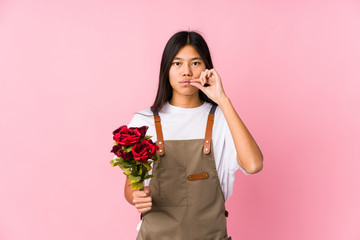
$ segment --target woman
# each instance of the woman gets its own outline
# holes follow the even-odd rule
[[[128,202],[135,206],[141,216],[142,220],[138,227],[138,240],[153,239],[189,240],[194,239],[230,239],[227,234],[226,223],[227,212],[224,204],[231,194],[236,170],[240,169],[246,174],[254,174],[262,169],[263,156],[259,147],[236,112],[223,89],[220,76],[213,67],[209,50],[205,41],[199,33],[182,31],[173,35],[167,43],[162,56],[159,85],[156,98],[152,106],[134,115],[128,127],[149,126],[147,134],[153,136],[153,140],[159,147],[160,162],[155,162],[151,173],[157,177],[146,180],[144,191],[135,191],[130,188],[130,181],[126,179],[125,190],[125,196]]]

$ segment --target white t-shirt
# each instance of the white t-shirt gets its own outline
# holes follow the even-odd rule
[[[201,106],[193,108],[184,108],[171,105],[168,101],[166,103],[159,112],[160,117],[164,141],[171,140],[204,139],[206,130],[208,115],[212,106],[212,103],[204,102]],[[213,150],[216,167],[221,187],[226,201],[231,196],[235,177],[235,173],[238,169],[242,170],[244,174],[249,175],[240,166],[237,161],[237,155],[232,136],[224,115],[219,105],[216,109],[214,116],[214,123],[212,132]],[[150,108],[138,112],[142,114],[135,114],[127,127],[140,127],[145,125],[149,126],[146,135],[150,135],[153,142],[157,141],[153,114]],[[150,179],[148,179],[143,183],[148,187]],[[138,230],[140,229],[141,221],[138,226]]]

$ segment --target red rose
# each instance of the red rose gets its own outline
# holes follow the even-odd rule
[[[134,158],[135,161],[145,162],[157,153],[155,152],[160,148],[155,144],[153,143],[151,139],[147,140],[144,140],[140,143],[135,144],[133,148],[132,147],[132,151]]]
[[[118,156],[119,157],[126,160],[131,160],[132,158],[133,157],[131,152],[127,153],[122,149],[121,145],[114,145],[111,151],[112,152]]]
[[[125,125],[123,125],[117,129],[113,131],[113,135],[115,135],[115,133],[117,133],[123,128],[127,126]]]
[[[121,145],[123,145],[128,146],[136,143],[140,141],[140,138],[144,137],[148,128],[148,126],[144,126],[139,128],[133,127],[127,128],[127,126],[125,124],[114,131],[113,134],[114,134],[113,139]]]
[[[145,137],[147,131],[149,127],[147,126],[143,126],[138,128],[132,127],[129,128],[132,129],[138,129],[139,133],[140,131],[141,137]]]

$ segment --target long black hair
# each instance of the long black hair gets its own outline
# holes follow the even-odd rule
[[[163,52],[162,57],[160,69],[159,82],[157,94],[154,102],[150,109],[154,113],[160,111],[164,104],[171,99],[172,95],[172,88],[169,81],[169,71],[173,60],[180,49],[187,45],[190,45],[194,47],[204,61],[205,63],[206,69],[212,69],[213,65],[208,46],[203,37],[198,33],[194,31],[181,31],[174,34],[168,41]],[[216,103],[209,98],[199,89],[199,96],[201,100],[217,105]]]

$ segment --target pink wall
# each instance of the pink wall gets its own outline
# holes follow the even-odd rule
[[[164,46],[172,34],[180,30],[196,30],[201,32],[209,44],[215,67],[222,79],[225,90],[239,114],[259,144],[264,154],[264,170],[258,174],[247,176],[238,171],[233,195],[226,204],[229,211],[229,232],[235,240],[305,240],[351,240],[360,239],[360,176],[356,173],[360,166],[358,152],[360,133],[359,95],[360,63],[360,3],[356,1],[221,1],[142,1],[36,1],[0,1],[0,106],[1,110],[0,235],[0,240],[135,239],[139,215],[123,198],[124,177],[119,169],[110,167],[112,136],[112,129],[129,122],[134,112],[149,107],[152,103],[156,92],[160,59]]]

